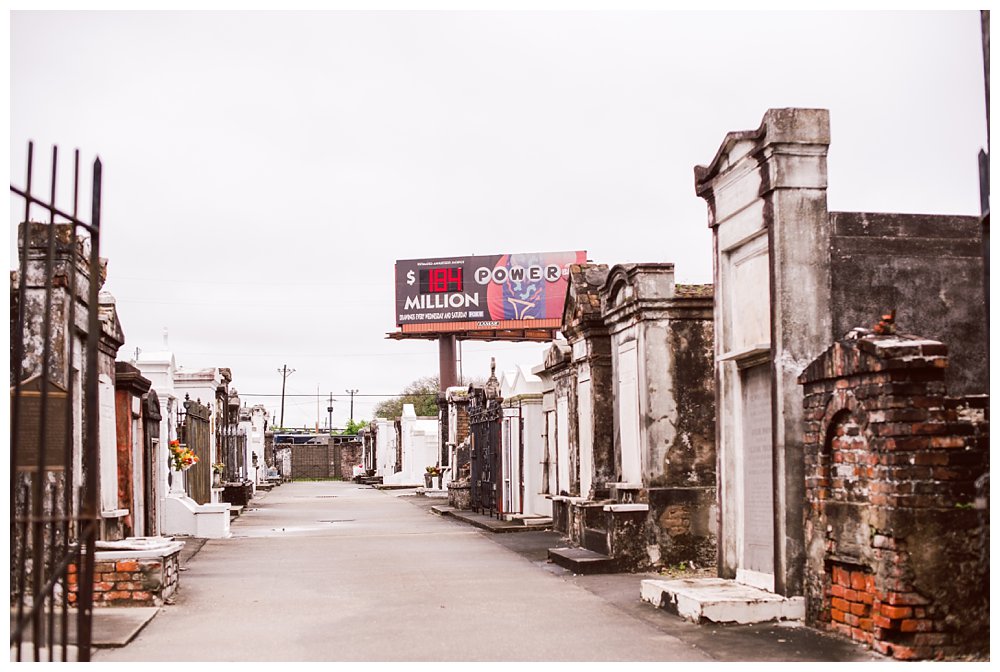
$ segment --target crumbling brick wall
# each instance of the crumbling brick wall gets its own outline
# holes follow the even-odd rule
[[[359,465],[363,465],[362,444],[360,441],[349,441],[334,447],[340,451],[340,472],[334,475],[344,480],[351,480],[353,477],[353,467]]]
[[[179,588],[179,550],[162,557],[152,558],[131,558],[102,561],[99,556],[95,564],[93,598],[96,607],[130,606],[160,606]],[[69,602],[73,606],[77,603],[78,571],[75,563],[68,566]]]
[[[805,386],[804,456],[807,507],[805,514],[807,620],[899,659],[943,658],[988,652],[989,629],[988,564],[988,520],[985,512],[976,508],[977,480],[988,471],[988,397],[948,398],[946,392],[947,347],[939,342],[908,336],[879,336],[858,330],[834,345],[807,368],[798,381]]]

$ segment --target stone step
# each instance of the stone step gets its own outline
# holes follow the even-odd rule
[[[244,507],[240,505],[234,505],[230,504],[230,518],[233,519],[239,516],[243,512]]]
[[[522,524],[528,527],[551,527],[553,521],[551,517],[538,516],[536,517],[525,518],[521,519]]]
[[[715,578],[669,580],[649,579],[641,581],[640,596],[642,600],[695,623],[709,622],[748,624],[784,620],[803,620],[805,616],[805,597],[787,597],[725,579]]]
[[[573,547],[564,547],[548,549],[548,557],[553,563],[570,570],[577,574],[589,574],[614,573],[617,569],[616,561],[606,555],[585,549]]]

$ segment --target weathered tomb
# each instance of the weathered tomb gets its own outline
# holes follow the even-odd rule
[[[858,329],[826,350],[799,378],[804,388],[804,460],[806,479],[806,555],[804,583],[808,622],[840,633],[898,659],[937,658],[989,653],[989,583],[988,516],[983,479],[988,471],[988,397],[981,395],[948,397],[945,382],[949,349],[938,341],[912,336],[881,335]]]

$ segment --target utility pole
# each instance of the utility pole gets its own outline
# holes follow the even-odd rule
[[[333,405],[332,407],[333,402],[332,391],[329,395],[328,405],[327,409],[328,413],[328,429],[332,434],[332,417]]]
[[[285,397],[286,381],[288,376],[296,371],[293,369],[288,369],[286,364],[280,369],[278,369],[278,373],[282,374],[282,391],[281,404],[280,427],[284,428],[284,419]]]
[[[353,422],[353,403],[354,395],[359,391],[356,389],[349,389],[345,391],[350,395],[350,421]]]

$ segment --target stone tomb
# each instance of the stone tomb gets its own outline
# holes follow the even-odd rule
[[[826,350],[800,377],[805,392],[806,542],[805,590],[810,624],[830,629],[898,659],[937,658],[989,653],[989,574],[988,529],[981,479],[988,471],[988,398],[984,395],[947,397],[945,383],[948,348],[938,341],[911,336],[877,335],[858,329]]]
[[[707,201],[715,254],[715,343],[721,521],[719,575],[786,596],[802,595],[805,548],[802,511],[806,492],[802,456],[802,393],[796,378],[834,339],[834,335],[894,309],[910,323],[919,322],[924,335],[950,343],[957,356],[947,375],[958,394],[986,392],[988,380],[980,370],[986,341],[979,217],[828,212],[826,156],[830,140],[829,112],[821,109],[769,109],[757,130],[729,132],[710,165],[695,167],[696,193]]]

